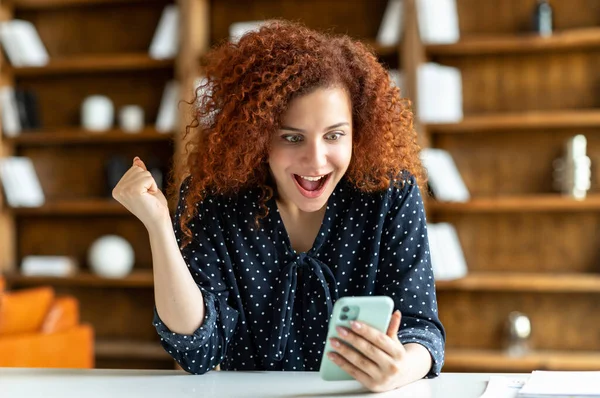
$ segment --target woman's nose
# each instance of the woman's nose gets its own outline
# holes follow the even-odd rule
[[[307,166],[309,166],[314,169],[315,172],[321,171],[321,169],[327,162],[327,149],[323,142],[311,142],[305,147],[303,159]]]

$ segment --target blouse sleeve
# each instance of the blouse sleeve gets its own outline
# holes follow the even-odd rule
[[[196,374],[203,374],[216,367],[223,359],[230,341],[237,326],[238,312],[228,305],[229,290],[226,281],[226,270],[231,268],[223,234],[221,230],[218,210],[214,199],[208,198],[199,205],[198,216],[194,218],[190,226],[194,239],[180,252],[191,274],[203,295],[205,308],[205,316],[202,324],[192,335],[184,335],[173,332],[161,321],[155,306],[153,323],[161,339],[161,344],[165,349],[186,371]],[[184,198],[187,187],[184,183],[174,221],[174,227],[177,243],[181,242],[183,234],[179,226],[179,219],[185,205]]]
[[[419,188],[413,176],[406,178],[402,187],[392,187],[388,190],[387,213],[384,221],[380,251],[380,267],[376,282],[378,294],[390,296],[395,301],[395,309],[401,310],[402,320],[398,335],[402,344],[419,343],[429,350],[432,358],[432,366],[426,377],[431,378],[439,375],[444,361],[445,332],[438,315],[434,278],[431,265],[424,207]]]

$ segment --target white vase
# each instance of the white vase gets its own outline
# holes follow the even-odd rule
[[[108,130],[112,128],[114,121],[114,107],[112,102],[108,97],[100,95],[93,95],[88,97],[82,102],[81,115],[81,122],[84,129],[97,132]]]
[[[120,108],[119,115],[119,125],[120,129],[127,133],[138,133],[143,129],[144,125],[144,112],[143,108],[137,105],[127,105]]]
[[[129,274],[133,268],[135,258],[133,249],[129,242],[120,236],[114,235],[106,235],[97,239],[91,246],[88,253],[88,261],[92,271],[99,276],[110,278],[120,278]]]

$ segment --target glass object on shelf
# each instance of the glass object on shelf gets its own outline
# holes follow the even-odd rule
[[[554,188],[563,194],[578,200],[584,200],[591,185],[591,160],[586,154],[587,141],[584,135],[579,134],[568,139],[566,144],[565,155],[553,161],[553,182]]]
[[[552,35],[553,31],[553,9],[548,0],[537,0],[537,3],[534,9],[533,18],[533,28],[534,32],[542,36],[548,36]]]
[[[530,349],[530,339],[532,330],[531,326],[531,322],[528,316],[522,312],[512,311],[509,315],[506,323],[505,338],[505,347],[507,355],[515,357],[522,356],[528,353]]]

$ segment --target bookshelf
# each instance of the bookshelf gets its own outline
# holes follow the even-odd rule
[[[22,131],[20,135],[11,138],[0,135],[0,156],[17,155],[32,159],[46,197],[46,203],[40,208],[9,208],[1,201],[0,236],[0,267],[12,289],[43,285],[54,286],[58,294],[71,294],[79,299],[82,320],[93,325],[96,337],[96,366],[124,368],[172,368],[175,364],[162,348],[152,325],[153,289],[150,250],[146,231],[141,223],[111,197],[105,178],[106,161],[115,154],[129,160],[138,155],[147,161],[151,158],[166,178],[180,145],[179,131],[160,133],[154,127],[165,83],[174,78],[184,86],[184,98],[191,99],[193,80],[198,72],[196,61],[200,52],[206,51],[207,43],[201,39],[206,26],[204,14],[182,13],[180,36],[191,36],[190,29],[194,28],[195,40],[183,39],[176,59],[156,60],[149,57],[148,49],[164,7],[174,1],[164,0],[141,1],[131,0],[72,0],[30,1],[15,0],[0,6],[0,18],[7,20],[13,17],[30,21],[34,24],[51,58],[45,67],[12,67],[5,59],[1,59],[0,84],[33,90],[38,95],[43,127],[36,131]],[[132,135],[116,128],[100,133],[85,132],[80,126],[80,107],[84,98],[93,94],[107,95],[113,102],[116,116],[120,107],[127,104],[141,105],[145,115],[145,129]],[[108,234],[117,234],[129,241],[134,249],[136,261],[133,273],[122,279],[101,278],[89,272],[86,253],[95,239]],[[61,278],[22,276],[18,266],[22,258],[28,254],[74,256],[80,264],[80,273]],[[185,11],[197,11],[201,0],[181,0],[176,3]]]
[[[458,43],[445,45],[416,44],[417,59],[457,67],[462,73],[464,119],[458,123],[422,124],[420,130],[427,144],[450,152],[472,196],[467,203],[443,203],[430,199],[426,203],[429,222],[449,221],[456,227],[469,269],[468,277],[456,280],[437,282],[439,313],[448,333],[445,371],[529,372],[535,369],[564,370],[600,370],[600,347],[597,302],[600,297],[600,259],[597,247],[600,208],[598,168],[600,149],[596,131],[600,122],[600,94],[597,89],[598,71],[596,66],[600,51],[600,4],[583,0],[568,2],[550,1],[554,9],[555,35],[540,38],[528,32],[535,0],[494,0],[488,1],[456,0],[462,39]],[[552,188],[552,161],[562,155],[566,139],[576,134],[584,134],[588,140],[587,152],[592,161],[592,185],[586,199],[579,201],[561,196]],[[503,339],[506,322],[510,311],[520,311],[529,316],[532,326],[531,353],[522,357],[510,357],[505,353]]]
[[[104,161],[116,153],[130,160],[137,155],[145,160],[152,157],[166,169],[179,166],[176,161],[183,145],[179,134],[162,134],[156,131],[154,124],[165,82],[175,77],[184,87],[191,88],[201,69],[202,54],[212,45],[227,39],[230,23],[277,17],[302,21],[314,28],[350,34],[368,44],[388,67],[399,68],[406,64],[400,43],[396,46],[380,46],[374,41],[388,0],[363,0],[344,3],[343,7],[336,1],[275,2],[270,0],[235,1],[176,0],[182,15],[180,52],[174,60],[152,60],[147,51],[162,10],[171,0],[12,0],[9,5],[1,5],[0,18],[18,17],[34,24],[51,57],[51,62],[45,67],[14,68],[3,61],[0,82],[35,91],[39,98],[44,127],[42,131],[25,131],[15,138],[1,137],[0,156],[15,154],[32,158],[48,202],[43,207],[10,209],[1,202],[2,216],[0,220],[0,267],[12,289],[51,284],[60,293],[70,293],[80,300],[82,319],[94,325],[96,337],[96,366],[106,368],[173,368],[173,361],[158,343],[158,337],[152,325],[153,291],[152,265],[147,234],[142,224],[109,196],[104,183]],[[146,128],[138,134],[126,134],[116,128],[101,134],[88,134],[80,128],[79,111],[82,100],[89,94],[103,93],[113,100],[116,109],[131,102],[143,107],[146,117]],[[132,243],[136,258],[134,272],[122,279],[101,278],[91,273],[86,263],[87,250],[97,237],[115,232]],[[20,260],[27,254],[58,254],[75,256],[82,266],[81,273],[61,278],[23,276],[18,271]],[[180,134],[189,115],[182,105]]]

